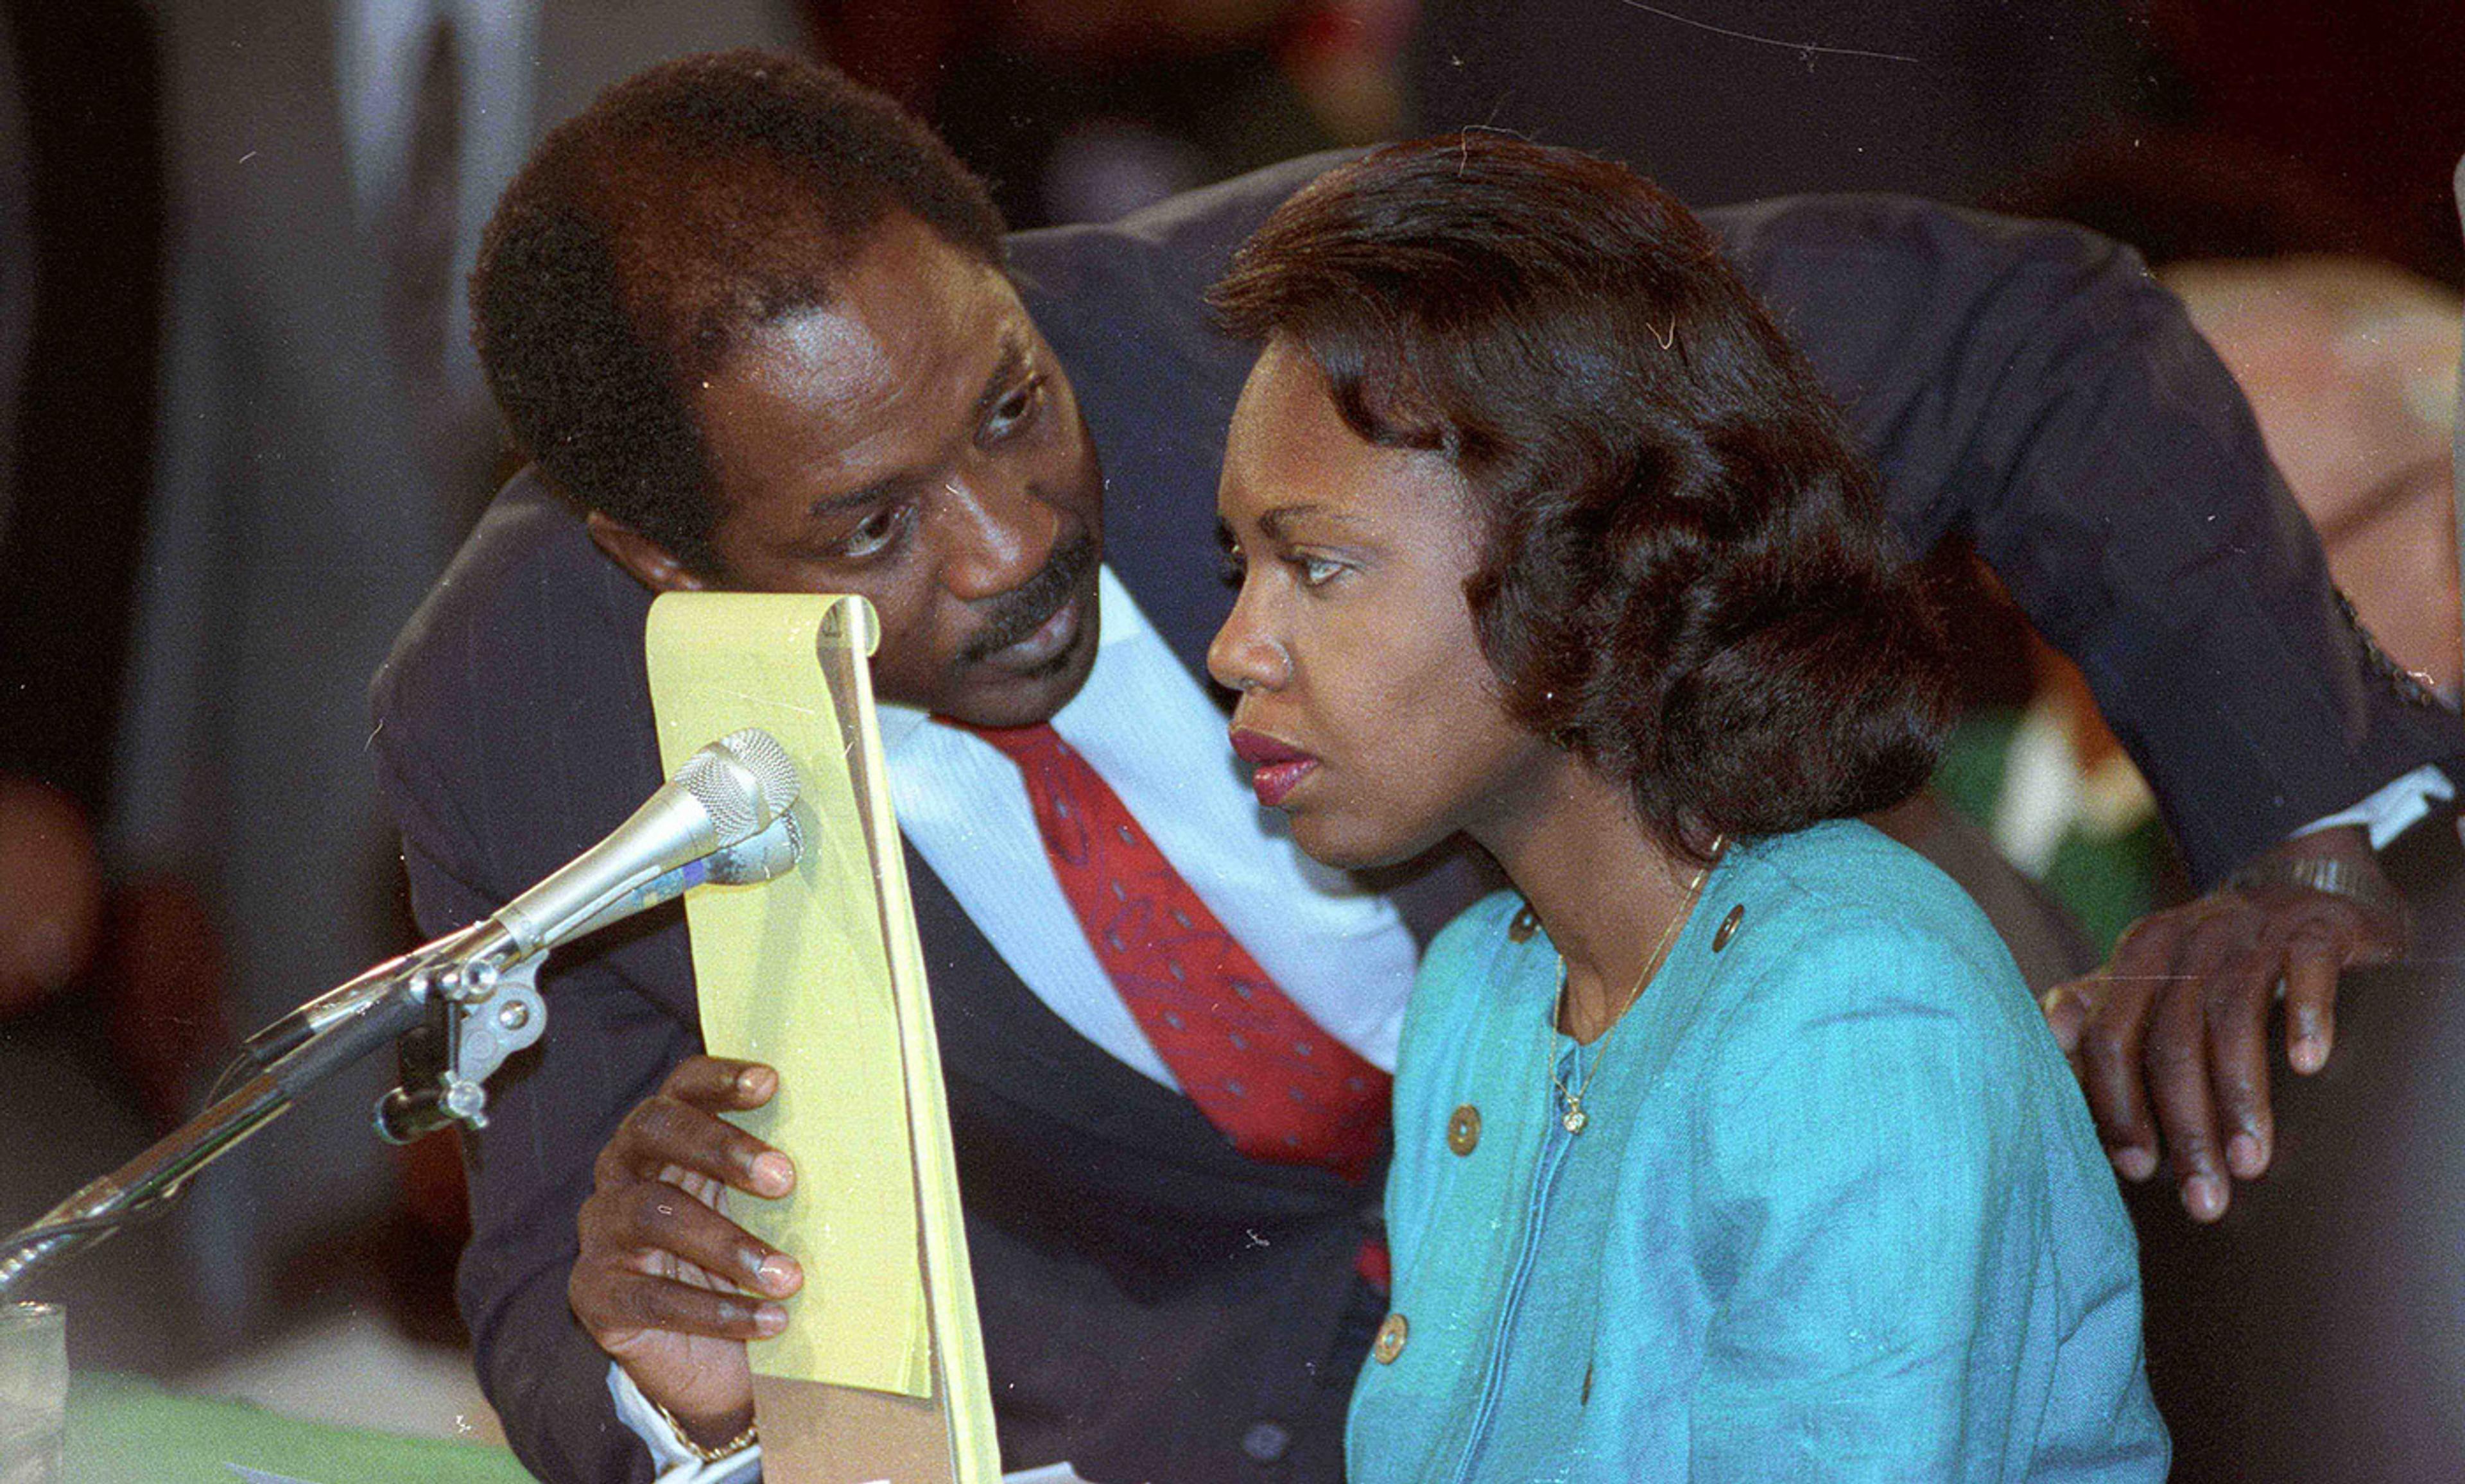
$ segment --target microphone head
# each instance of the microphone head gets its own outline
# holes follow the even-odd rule
[[[766,828],[769,820],[785,813],[800,795],[800,779],[794,764],[784,746],[766,730],[752,726],[729,735],[719,742],[758,778],[760,794],[766,807],[762,822]]]
[[[796,817],[791,812],[780,814],[772,824],[741,844],[724,848],[708,857],[708,881],[718,885],[745,885],[769,881],[793,870],[804,852],[804,840]]]
[[[707,812],[720,844],[738,844],[769,826],[795,801],[800,786],[793,762],[777,740],[759,728],[746,728],[701,748],[679,767],[673,781],[691,794]]]

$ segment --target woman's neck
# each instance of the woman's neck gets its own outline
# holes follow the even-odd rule
[[[1607,1031],[1640,993],[1692,901],[1701,867],[1657,843],[1635,817],[1629,791],[1569,755],[1491,827],[1471,831],[1499,862],[1532,909],[1566,963],[1566,980],[1558,1027],[1587,1044]]]

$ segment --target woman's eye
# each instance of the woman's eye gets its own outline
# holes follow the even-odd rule
[[[846,559],[860,560],[879,555],[896,542],[903,523],[903,506],[883,509],[869,516],[839,543],[839,554]]]
[[[1345,565],[1334,560],[1302,553],[1290,558],[1290,562],[1304,587],[1315,588],[1322,587],[1340,575],[1345,568]]]
[[[988,417],[984,432],[987,441],[998,441],[1012,435],[1033,422],[1043,398],[1043,378],[1037,377],[1021,386],[996,404]]]

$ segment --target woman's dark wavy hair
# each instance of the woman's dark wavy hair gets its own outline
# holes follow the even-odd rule
[[[1911,794],[1932,772],[1951,699],[1940,624],[1882,520],[1877,480],[1806,364],[1722,260],[1716,240],[1678,202],[1621,166],[1477,132],[1394,145],[1325,174],[1277,210],[1240,251],[1210,298],[1225,327],[1253,342],[1285,336],[1325,373],[1345,422],[1373,443],[1440,451],[1466,476],[1485,526],[1485,552],[1466,589],[1480,644],[1518,722],[1566,746],[1631,789],[1640,819],[1660,840],[1700,857],[1714,836],[1769,835],[1885,807]]]
[[[999,265],[1003,224],[985,190],[930,130],[889,100],[823,66],[756,51],[680,57],[620,82],[546,138],[504,194],[485,233],[471,287],[475,342],[490,387],[517,442],[568,499],[631,525],[698,570],[717,570],[707,541],[716,520],[707,459],[689,391],[747,330],[831,300],[833,281],[890,210],[906,210],[969,257]]]

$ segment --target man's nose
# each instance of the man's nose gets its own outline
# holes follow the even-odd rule
[[[1059,508],[1038,497],[1028,480],[993,469],[957,471],[946,480],[938,505],[942,543],[941,571],[943,586],[954,596],[967,602],[993,597],[1013,589],[1043,567],[1055,547],[1064,521]]]

